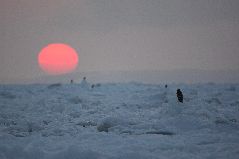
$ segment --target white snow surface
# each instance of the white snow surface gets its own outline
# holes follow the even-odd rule
[[[192,85],[180,84],[176,84],[168,85],[168,88],[164,88],[164,85],[155,85],[130,82],[132,83],[110,83],[98,85],[92,89],[84,89],[78,84],[28,85],[0,85],[0,159],[193,159],[199,159],[203,158],[212,159],[238,159],[239,155],[239,85],[235,84],[196,84]],[[176,93],[177,88],[181,89],[184,95],[184,103],[177,102]]]

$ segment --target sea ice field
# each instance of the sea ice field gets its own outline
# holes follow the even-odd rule
[[[77,84],[55,84],[9,85],[0,85],[0,159],[239,159],[239,84],[216,84],[212,83],[204,84],[169,84],[167,89],[163,84],[146,84],[134,82],[128,83],[112,83],[96,84],[94,88],[90,88]],[[177,102],[176,91],[178,87],[182,90],[184,97],[184,103]]]

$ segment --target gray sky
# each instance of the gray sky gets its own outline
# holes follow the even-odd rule
[[[79,66],[76,71],[83,72],[87,71],[152,70],[194,69],[209,70],[239,70],[239,0],[49,0],[0,0],[0,83],[4,83],[8,80],[18,80],[26,78],[32,78],[46,74],[38,68],[37,57],[40,50],[49,43],[57,43],[55,42],[67,43],[76,49],[79,55]]]

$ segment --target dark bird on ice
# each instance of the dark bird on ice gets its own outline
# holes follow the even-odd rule
[[[180,89],[177,89],[177,94],[176,92],[178,100],[178,101],[182,103],[183,103],[183,95]]]

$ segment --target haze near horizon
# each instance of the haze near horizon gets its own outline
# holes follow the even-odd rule
[[[64,43],[68,44],[76,50],[79,56],[79,64],[74,73],[81,72],[115,72],[124,71],[128,72],[153,71],[161,71],[186,70],[190,69],[197,70],[213,71],[217,72],[222,70],[227,73],[234,72],[229,75],[233,77],[233,73],[239,70],[239,1],[235,0],[214,0],[202,1],[180,0],[129,0],[124,0],[120,1],[114,0],[66,0],[50,1],[44,0],[40,1],[14,0],[11,1],[3,0],[0,6],[0,18],[1,22],[0,37],[0,65],[1,69],[0,76],[0,83],[20,83],[25,79],[36,79],[47,74],[39,68],[37,57],[41,49],[47,45],[53,43]],[[198,76],[202,81],[207,78],[203,76]],[[225,77],[224,82],[231,81]],[[239,81],[236,75],[234,81]],[[174,77],[177,81],[177,73]],[[184,80],[178,77],[178,80]]]

